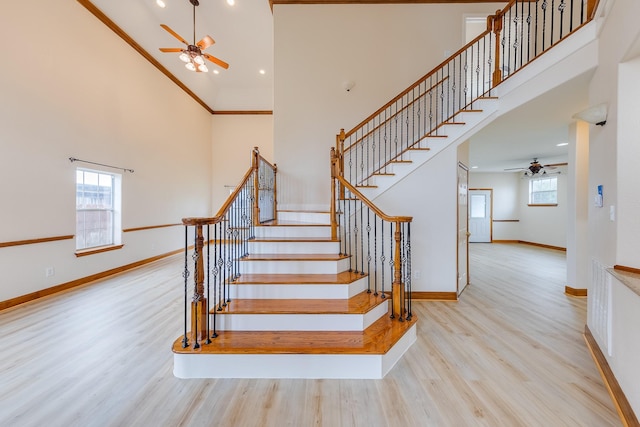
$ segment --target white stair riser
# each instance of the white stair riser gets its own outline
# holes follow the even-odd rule
[[[292,211],[278,211],[278,221],[292,221],[308,223],[315,224],[330,224],[330,214],[327,212],[314,212]]]
[[[257,238],[277,238],[314,237],[327,238],[331,237],[331,227],[327,226],[260,226],[255,228],[255,233]]]
[[[243,274],[336,274],[345,271],[349,268],[349,258],[333,261],[294,261],[296,260],[288,261],[281,260],[275,261],[263,261],[249,260],[241,262],[241,270]]]
[[[216,315],[216,329],[220,331],[346,331],[362,331],[384,315],[388,315],[388,303],[383,303],[364,314],[220,314]],[[213,325],[213,314],[210,324]]]
[[[265,378],[318,379],[322,378],[331,379],[382,379],[393,367],[406,351],[416,340],[416,327],[415,325],[384,355],[310,354],[210,354],[200,353],[182,354],[174,353],[174,375],[179,378]]]
[[[289,241],[277,242],[255,241],[249,241],[249,253],[252,254],[338,254],[340,249],[340,242],[301,242]]]
[[[349,284],[306,284],[302,285],[284,284],[263,284],[231,285],[229,293],[232,299],[347,299],[352,297],[365,290],[367,285],[368,278],[364,277]]]

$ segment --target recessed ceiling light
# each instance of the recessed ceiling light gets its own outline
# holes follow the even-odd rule
[[[263,75],[267,73],[266,72],[264,69],[260,69],[259,72],[262,76]]]
[[[164,8],[166,7],[166,5],[163,0],[156,0],[156,3],[159,7]]]
[[[227,3],[231,6],[233,6],[235,4],[235,0],[227,0]]]
[[[470,168],[475,169],[479,168],[477,167],[479,166],[473,166]]]
[[[556,144],[558,147],[563,146],[567,146],[568,144],[568,142],[563,142],[565,143],[560,143]]]
[[[214,69],[213,72],[215,74],[219,74],[219,71],[216,69]]]

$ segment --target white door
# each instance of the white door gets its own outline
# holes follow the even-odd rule
[[[469,229],[470,233],[469,242],[492,242],[492,189],[469,189]]]
[[[458,295],[460,295],[469,282],[468,269],[468,168],[459,162],[458,167],[458,223],[457,256],[458,260],[457,289]]]

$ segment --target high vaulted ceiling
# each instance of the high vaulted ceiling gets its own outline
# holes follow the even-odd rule
[[[195,8],[195,41],[209,34],[216,42],[204,51],[229,63],[231,67],[227,70],[208,63],[210,72],[197,73],[186,70],[177,53],[161,53],[159,47],[185,47],[182,43],[159,26],[166,24],[190,43],[194,43],[193,7],[189,0],[164,0],[165,8],[158,7],[156,0],[77,0],[111,28],[211,112],[270,112],[273,108],[273,4],[325,3],[470,3],[476,0],[282,0],[235,0],[235,5],[229,5],[226,0],[200,0],[200,5]],[[586,82],[584,78],[567,84],[501,117],[471,139],[470,161],[472,166],[479,166],[474,171],[502,171],[506,168],[526,167],[536,156],[541,163],[567,162],[567,147],[558,147],[557,143],[566,142],[568,125],[572,122],[571,115],[583,108],[586,102]]]
[[[91,10],[99,17],[100,13],[122,30],[125,40],[136,43],[176,80],[194,94],[209,111],[232,110],[273,110],[273,18],[268,0],[237,0],[232,7],[226,0],[201,0],[195,10],[195,42],[209,34],[216,43],[207,48],[206,52],[230,64],[229,70],[225,70],[209,62],[209,73],[190,72],[178,58],[178,53],[163,53],[158,50],[162,47],[186,47],[159,25],[164,23],[189,42],[194,43],[193,7],[189,0],[163,0],[165,8],[158,6],[155,0],[78,0],[88,8],[95,7],[99,11]],[[212,70],[217,70],[220,74],[214,74]]]

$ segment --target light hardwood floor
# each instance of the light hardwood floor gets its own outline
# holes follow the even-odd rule
[[[471,248],[471,285],[463,294],[460,302],[414,302],[413,309],[419,317],[417,341],[384,380],[181,380],[173,377],[171,344],[181,332],[182,300],[181,257],[175,256],[91,285],[0,312],[0,426],[429,426],[621,426],[614,407],[581,336],[586,318],[586,300],[564,296],[565,258],[562,252],[515,244],[474,244]]]

